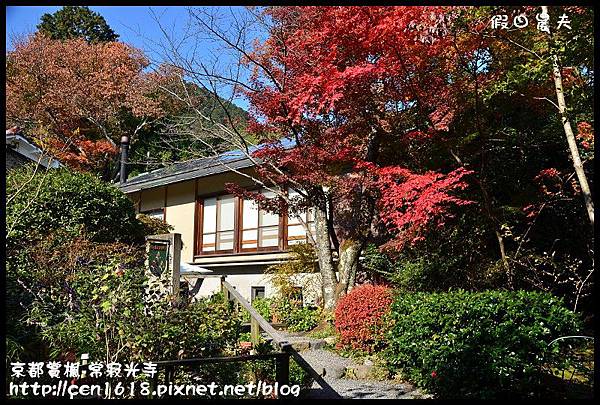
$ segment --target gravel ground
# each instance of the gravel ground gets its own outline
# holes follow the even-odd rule
[[[340,356],[331,351],[322,349],[310,350],[301,351],[300,354],[312,367],[316,371],[327,380],[333,379],[334,380],[342,378],[345,372],[346,368],[357,364],[351,359]]]
[[[322,388],[317,382],[313,383],[312,387],[304,393],[303,398],[324,398],[365,399],[393,399],[412,398],[419,397],[420,393],[409,384],[390,381],[362,380],[342,378],[347,367],[350,367],[358,365],[352,360],[338,355],[328,350],[319,349],[317,350],[306,350],[299,353],[319,374],[324,375],[324,380],[330,386]]]
[[[318,382],[314,382],[311,388],[306,390],[302,394],[302,398],[329,399],[337,398],[352,399],[402,399],[425,398],[418,389],[407,383],[392,381],[382,381],[344,378],[345,370],[359,365],[352,359],[341,356],[332,351],[323,349],[324,340],[306,337],[303,333],[295,333],[280,331],[281,335],[296,347],[298,352],[302,357],[323,379],[326,386],[322,387]]]
[[[419,397],[419,393],[407,384],[395,384],[386,382],[362,380],[342,379],[330,380],[326,379],[331,388],[340,396],[345,399],[410,399]],[[305,391],[303,398],[318,398],[327,399],[335,397],[315,383],[314,383],[310,390]]]

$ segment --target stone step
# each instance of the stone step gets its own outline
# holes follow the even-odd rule
[[[317,350],[322,349],[325,345],[325,341],[321,339],[306,339],[304,340],[300,339],[288,340],[292,346],[296,351],[313,350]]]
[[[300,356],[308,363],[313,370],[323,378],[328,386],[321,386],[316,380],[310,389],[304,392],[303,398],[343,398],[380,399],[423,398],[422,394],[409,384],[393,381],[375,381],[371,373],[374,367],[373,363],[370,359],[359,365],[355,360],[338,355],[328,350],[320,349],[312,349],[309,348],[299,352]]]
[[[314,350],[306,350],[301,352],[300,354],[313,369],[326,380],[338,379],[343,377],[346,371],[346,368],[352,364],[352,360],[338,356],[328,351],[320,349],[316,349]]]
[[[282,337],[289,342],[296,351],[313,350],[318,350],[323,349],[326,344],[326,340],[322,339],[314,338],[307,336],[305,332],[301,332],[293,333],[294,332],[281,331],[280,333]]]

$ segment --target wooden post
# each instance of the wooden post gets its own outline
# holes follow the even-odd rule
[[[220,283],[221,291],[224,295],[227,300],[228,298],[228,293],[226,289],[224,284],[226,276],[221,276],[220,279]]]
[[[172,366],[167,366],[165,370],[165,385],[168,385],[173,382],[174,378],[175,371],[175,367],[171,365]]]
[[[155,399],[156,397],[156,391],[158,384],[159,373],[160,371],[158,369],[157,371],[153,378],[152,383],[152,391],[150,391],[149,396],[150,399]]]
[[[225,288],[229,293],[232,299],[237,302],[240,306],[250,313],[251,319],[253,319],[258,323],[260,330],[264,331],[267,335],[271,337],[274,343],[282,347],[288,344],[286,340],[282,338],[280,334],[274,329],[272,325],[259,314],[256,309],[252,307],[250,303],[237,291],[228,283],[224,280],[223,284]]]
[[[276,358],[276,380],[280,388],[283,385],[289,385],[289,363],[290,353],[286,351],[278,354]]]
[[[260,339],[260,329],[258,321],[251,315],[250,320],[251,337],[251,341],[253,345],[257,345],[259,343]]]

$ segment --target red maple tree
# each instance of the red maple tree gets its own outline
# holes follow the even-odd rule
[[[401,248],[404,243],[418,240],[431,225],[442,226],[452,207],[470,203],[452,193],[467,186],[463,177],[470,172],[460,167],[446,174],[427,170],[419,150],[426,142],[442,142],[458,107],[457,88],[466,85],[453,75],[456,57],[466,57],[478,43],[463,46],[463,54],[457,55],[447,28],[453,17],[454,10],[441,7],[275,7],[267,9],[266,16],[274,22],[268,39],[257,46],[253,53],[246,55],[247,62],[254,67],[251,81],[253,90],[246,91],[254,120],[250,128],[265,146],[255,153],[264,163],[258,168],[261,177],[285,189],[290,186],[302,195],[302,201],[295,201],[300,206],[312,206],[315,211],[316,234],[314,238],[322,276],[325,308],[332,308],[338,297],[344,294],[352,283],[360,252],[377,224],[382,224],[395,236],[387,247]],[[339,261],[336,276],[331,247],[337,250]]]

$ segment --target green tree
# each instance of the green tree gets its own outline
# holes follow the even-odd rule
[[[52,39],[58,39],[63,40],[77,38],[84,38],[88,43],[117,41],[119,35],[114,32],[100,14],[91,10],[86,6],[66,6],[52,14],[45,13],[41,18],[41,21],[37,27],[40,32],[48,36]]]
[[[153,300],[146,291],[157,284],[148,282],[144,264],[145,254],[144,235],[157,232],[157,224],[145,219],[137,220],[132,202],[113,185],[105,183],[95,176],[62,168],[42,171],[29,165],[10,171],[7,176],[7,192],[6,298],[6,345],[9,361],[24,360],[73,359],[82,353],[89,353],[94,359],[105,361],[145,360],[220,355],[237,340],[238,319],[222,296],[196,303],[174,307],[162,296]]]
[[[364,269],[386,275],[397,287],[411,291],[443,291],[459,288],[479,290],[494,287],[518,289],[541,289],[562,297],[571,308],[584,311],[590,309],[593,280],[593,234],[565,135],[563,118],[556,104],[556,87],[553,75],[553,55],[557,52],[562,68],[562,85],[570,122],[577,131],[576,139],[588,183],[593,190],[594,166],[593,102],[594,78],[593,13],[591,9],[578,7],[556,7],[549,10],[554,31],[550,45],[548,35],[531,23],[543,9],[533,7],[475,7],[452,9],[458,15],[449,27],[455,39],[449,48],[456,49],[460,58],[454,59],[447,71],[453,82],[462,84],[461,99],[456,105],[453,121],[445,134],[444,144],[419,139],[410,150],[411,159],[431,170],[446,171],[458,162],[473,171],[472,187],[467,190],[468,198],[476,203],[464,209],[441,229],[387,259],[370,249],[363,264]],[[517,30],[492,29],[488,23],[493,16],[507,14],[510,22],[521,13],[526,13],[530,22],[529,28]],[[569,15],[572,29],[555,30],[556,24],[562,14]],[[387,229],[381,228],[374,243],[381,246],[389,240]],[[463,52],[474,44],[478,44],[473,53]],[[390,154],[390,160],[397,159],[397,154]]]

